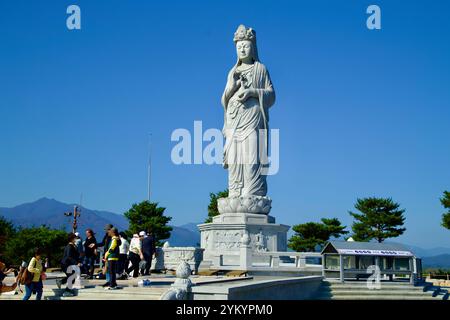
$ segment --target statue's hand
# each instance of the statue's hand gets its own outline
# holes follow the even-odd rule
[[[242,102],[241,103],[245,102],[248,98],[255,97],[256,97],[256,91],[253,89],[244,89],[238,96],[238,101]]]
[[[238,91],[241,86],[241,80],[239,79],[234,81],[233,80],[231,93],[234,94],[234,92]]]

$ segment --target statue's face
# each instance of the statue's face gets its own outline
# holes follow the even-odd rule
[[[240,61],[246,62],[250,62],[252,59],[252,50],[253,50],[252,46],[252,42],[248,40],[243,40],[241,41],[237,41],[236,46],[237,54]]]

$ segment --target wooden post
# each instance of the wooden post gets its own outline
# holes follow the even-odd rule
[[[340,269],[340,282],[344,283],[344,268],[343,255],[341,254],[339,255]]]

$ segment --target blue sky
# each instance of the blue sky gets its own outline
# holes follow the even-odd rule
[[[46,196],[66,202],[77,202],[82,192],[85,207],[122,213],[133,203],[146,198],[148,132],[153,134],[153,199],[165,207],[176,225],[205,219],[209,192],[226,188],[226,171],[219,165],[174,165],[170,160],[172,130],[179,128],[193,129],[194,120],[202,120],[204,128],[222,128],[223,114],[220,99],[228,71],[236,59],[232,39],[236,27],[241,23],[251,26],[257,31],[259,55],[270,71],[277,94],[277,102],[271,110],[270,127],[280,129],[280,172],[268,179],[270,196],[273,200],[272,213],[280,223],[291,225],[327,217],[338,217],[347,225],[351,225],[349,213],[357,197],[376,196],[391,197],[406,209],[406,233],[398,240],[423,247],[449,246],[450,232],[440,227],[440,216],[444,211],[439,202],[442,191],[450,189],[450,58],[449,1],[257,1],[240,1],[232,4],[228,1],[115,1],[111,0],[33,1],[10,0],[0,2],[0,206],[12,206]],[[75,3],[81,7],[82,31],[69,31],[66,27],[66,7]],[[366,28],[366,7],[378,3],[382,13],[382,30],[371,31]]]

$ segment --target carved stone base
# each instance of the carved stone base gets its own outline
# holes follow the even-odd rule
[[[241,249],[243,245],[251,251],[286,251],[287,247],[287,233],[289,226],[275,223],[275,219],[271,216],[251,213],[230,213],[226,214],[222,214],[213,218],[213,222],[198,225],[201,233],[201,246],[204,250],[203,259],[209,265],[211,269],[220,269],[221,266],[236,266],[236,268],[242,270],[246,268],[242,266],[241,255]]]
[[[221,214],[217,216],[213,217],[213,223],[230,223],[234,224],[238,223],[245,224],[269,224],[267,223],[275,224],[275,218],[269,215],[256,214],[252,213],[228,213],[226,214]]]
[[[233,197],[219,198],[217,202],[219,214],[235,213],[244,212],[248,213],[261,214],[269,214],[271,207],[272,201],[269,197],[265,196],[245,196]]]

